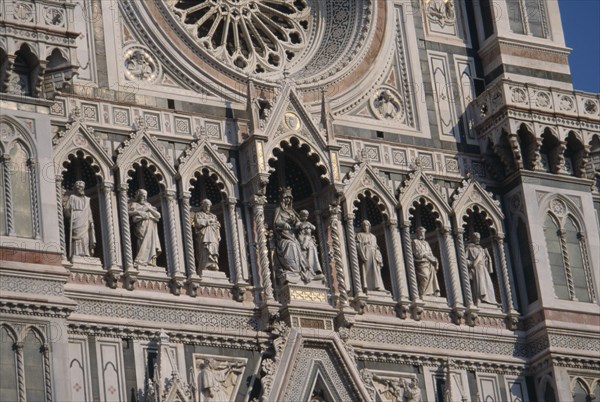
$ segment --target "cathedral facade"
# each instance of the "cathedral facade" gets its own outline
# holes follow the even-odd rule
[[[557,0],[4,0],[0,5],[0,393],[2,401],[375,401],[587,401],[600,398],[600,222],[600,95],[573,90]]]

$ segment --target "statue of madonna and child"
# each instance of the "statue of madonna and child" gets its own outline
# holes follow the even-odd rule
[[[313,233],[317,228],[308,221],[309,212],[303,209],[299,214],[294,210],[292,205],[293,199],[291,187],[280,188],[280,205],[276,208],[273,222],[275,245],[275,255],[274,259],[277,270],[277,277],[282,284],[289,283],[294,284],[302,282],[306,284],[314,280],[323,279],[323,273],[318,257],[318,248]]]

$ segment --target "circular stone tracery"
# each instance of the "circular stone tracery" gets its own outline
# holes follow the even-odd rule
[[[306,47],[312,26],[311,10],[306,0],[178,0],[172,6],[172,10],[206,49],[218,59],[249,73],[260,73],[281,70],[299,54]]]

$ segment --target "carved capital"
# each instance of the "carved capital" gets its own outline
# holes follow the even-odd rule
[[[127,192],[129,188],[129,184],[127,183],[120,183],[118,186],[118,190],[119,192],[123,192],[127,193]]]
[[[109,193],[113,191],[114,187],[114,184],[111,182],[103,182],[100,187],[101,191],[105,193]]]
[[[262,208],[266,204],[267,198],[266,196],[262,195],[256,195],[252,197],[250,203],[253,208],[260,207]]]
[[[176,199],[176,191],[172,190],[166,190],[164,193],[164,195],[168,202],[174,202]]]

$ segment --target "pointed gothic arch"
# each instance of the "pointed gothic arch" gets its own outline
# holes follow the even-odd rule
[[[448,305],[455,311],[455,316],[462,316],[463,306],[463,299],[460,284],[454,241],[452,234],[451,209],[447,201],[442,195],[441,189],[423,171],[421,165],[417,164],[416,168],[410,173],[408,178],[400,189],[398,198],[400,203],[402,224],[402,230],[404,249],[408,269],[412,300],[417,301],[422,300],[418,290],[416,265],[413,253],[412,231],[416,231],[417,226],[424,226],[421,217],[426,212],[432,221],[426,229],[425,240],[429,242],[433,252],[442,268],[437,270],[438,283],[444,286]],[[428,236],[427,231],[431,232]]]
[[[106,182],[114,182],[114,177],[113,172],[114,166],[114,162],[100,142],[93,129],[85,124],[78,108],[72,114],[70,120],[66,125],[64,130],[59,131],[57,135],[53,140],[53,150],[55,170],[55,175],[60,175],[64,170],[64,163],[69,162],[69,156],[78,154],[76,152],[81,152],[83,158],[87,159],[98,175]]]
[[[0,131],[2,135],[0,139],[0,181],[1,193],[0,208],[2,212],[0,228],[2,235],[14,236],[28,238],[41,238],[39,202],[40,197],[37,177],[39,174],[37,149],[29,131],[17,120],[9,116],[1,115],[0,120]]]
[[[487,191],[479,182],[470,177],[462,182],[461,186],[452,198],[452,214],[456,217],[458,226],[462,224],[462,218],[469,214],[467,213],[477,207],[480,211],[484,211],[489,218],[494,234],[503,235],[503,227],[504,215],[501,209],[499,201],[495,200],[492,194]]]
[[[581,133],[576,131],[570,130],[565,139],[564,157],[567,170],[571,175],[586,178],[587,163],[589,162],[589,149],[584,142]]]
[[[544,225],[544,234],[546,245],[546,250],[556,297],[560,299],[595,303],[597,291],[594,285],[594,278],[589,251],[586,226],[580,210],[573,201],[559,194],[549,194],[540,201],[540,218]]]
[[[215,182],[227,197],[235,197],[235,187],[238,181],[232,166],[227,160],[226,156],[219,152],[216,146],[209,143],[208,138],[201,138],[191,143],[178,160],[177,175],[177,179],[181,186],[180,191],[188,191],[190,182],[196,173],[205,169],[209,172],[209,176],[213,178]]]
[[[64,256],[70,254],[69,248],[70,244],[69,233],[63,214],[63,205],[67,196],[66,191],[71,191],[75,180],[83,180],[86,184],[86,193],[90,198],[94,224],[96,242],[95,257],[99,257],[106,268],[116,268],[118,261],[117,241],[115,239],[115,223],[113,210],[114,196],[114,163],[92,128],[86,125],[77,106],[72,112],[69,121],[66,125],[65,130],[61,130],[53,140],[55,176],[57,195],[63,202],[58,206],[61,247]]]
[[[564,144],[555,128],[547,126],[548,127],[543,127],[541,135],[541,142],[540,151],[542,165],[545,171],[556,174],[564,172],[565,167],[564,152]]]
[[[431,178],[418,166],[414,171],[410,173],[408,178],[403,184],[399,191],[399,201],[401,209],[401,217],[403,222],[410,222],[410,210],[415,202],[420,203],[422,201],[427,205],[431,205],[441,225],[450,229],[451,225],[450,216],[452,211],[448,203],[441,194],[440,188],[434,184]]]
[[[369,294],[369,291],[377,291],[377,288],[371,288],[378,280],[379,273],[376,269],[381,269],[381,276],[383,287],[380,291],[391,291],[396,301],[406,297],[404,273],[404,262],[401,252],[400,240],[397,222],[397,216],[398,202],[388,181],[376,168],[372,167],[368,161],[362,160],[349,171],[341,182],[344,186],[342,199],[346,233],[353,286],[354,296],[360,298],[365,293]],[[359,257],[364,253],[359,247],[365,247],[365,234],[361,234],[365,229],[362,223],[366,220],[370,225],[369,232],[373,235],[378,249],[382,256],[382,268],[375,267],[374,275],[361,267],[371,267]]]
[[[198,246],[194,240],[192,229],[193,213],[198,213],[201,199],[209,199],[213,204],[212,212],[222,224],[220,230],[222,234],[219,246],[219,270],[227,273],[230,281],[237,284],[243,282],[239,234],[237,227],[239,216],[236,193],[238,181],[232,166],[227,159],[214,145],[210,144],[207,137],[202,137],[191,144],[179,159],[177,178],[180,194],[180,206],[183,225],[186,271],[189,278],[196,280],[201,273],[196,270],[196,263],[198,256]]]
[[[539,150],[541,145],[541,140],[536,137],[534,129],[530,123],[524,122],[519,125],[516,131],[519,146],[522,159],[523,168],[529,170],[540,170],[541,166]]]
[[[147,133],[143,120],[139,118],[128,138],[117,150],[117,157],[114,169],[118,171],[119,195],[119,212],[124,248],[123,256],[126,273],[125,277],[126,287],[132,289],[138,274],[136,267],[156,263],[166,269],[166,274],[171,277],[172,292],[178,295],[182,286],[184,277],[181,271],[183,262],[183,254],[181,250],[179,233],[181,229],[176,194],[176,171],[171,162],[164,153],[161,146],[156,139]],[[150,248],[156,247],[157,252],[150,251],[146,252],[144,258],[139,259],[139,250],[136,250],[136,257],[135,262],[132,243],[133,233],[130,225],[129,208],[131,204],[129,198],[134,196],[138,189],[146,189],[148,193],[148,201],[161,216],[155,224],[158,228],[158,247],[156,239],[152,241]],[[145,242],[140,239],[136,239],[139,248]],[[148,232],[147,235],[155,236]]]

